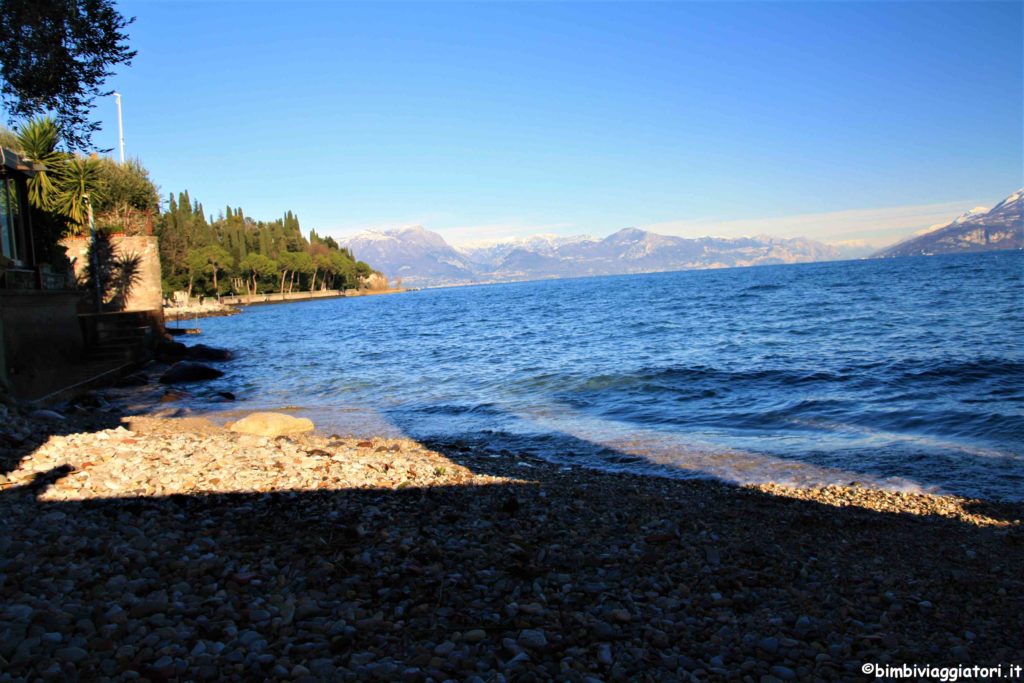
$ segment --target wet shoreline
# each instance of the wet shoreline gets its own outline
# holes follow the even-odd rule
[[[272,438],[233,433],[202,418],[120,417],[113,401],[61,421],[18,417],[6,423],[28,432],[0,487],[0,512],[8,522],[0,547],[5,560],[0,588],[0,656],[9,675],[170,679],[310,679],[612,680],[718,678],[765,680],[860,680],[863,662],[1012,663],[1024,624],[1021,507],[955,498],[846,488],[739,487],[707,481],[681,481],[556,466],[531,458],[498,458],[458,448],[435,450],[408,439],[349,438],[308,434]]]

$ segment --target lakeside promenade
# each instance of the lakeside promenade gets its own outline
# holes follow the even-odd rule
[[[238,313],[245,307],[271,304],[290,303],[313,300],[367,296],[402,293],[409,290],[391,288],[383,289],[316,290],[312,292],[294,292],[223,296],[218,299],[211,297],[193,297],[185,306],[174,303],[163,308],[166,321],[173,321],[209,317],[216,317]]]

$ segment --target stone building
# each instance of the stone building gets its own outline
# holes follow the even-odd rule
[[[130,367],[143,356],[148,341],[162,333],[163,319],[159,296],[159,259],[154,236],[141,237],[131,246],[139,252],[139,281],[131,312],[96,312],[88,291],[78,288],[75,275],[62,266],[54,267],[44,261],[52,246],[34,231],[28,197],[28,180],[44,168],[0,146],[0,384],[0,388],[20,398],[34,400],[70,392]],[[87,248],[69,256],[82,258]]]

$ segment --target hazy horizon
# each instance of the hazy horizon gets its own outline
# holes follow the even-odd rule
[[[331,235],[339,239],[347,239],[366,232],[385,233],[419,226],[441,235],[452,247],[473,248],[533,237],[589,237],[600,239],[626,228],[637,228],[663,235],[691,238],[709,237],[730,239],[744,237],[768,236],[781,239],[804,238],[836,246],[862,244],[881,249],[922,232],[945,225],[969,210],[981,207],[990,209],[1011,192],[996,199],[982,202],[967,200],[922,206],[857,209],[819,214],[810,214],[752,219],[701,220],[679,221],[645,225],[626,225],[604,232],[590,231],[563,223],[533,226],[490,225],[447,228],[435,228],[428,224],[414,222],[397,225],[385,225],[330,231]],[[842,232],[827,234],[837,229]]]

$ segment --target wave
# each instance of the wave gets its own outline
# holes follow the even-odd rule
[[[785,289],[786,285],[776,284],[757,284],[745,287],[741,292],[751,292],[774,291]]]
[[[241,404],[271,406],[306,401],[330,412],[357,406],[382,415],[404,434],[476,435],[525,450],[556,452],[567,458],[597,458],[587,440],[608,443],[580,425],[592,419],[596,432],[618,424],[617,445],[641,433],[651,436],[645,445],[617,450],[641,457],[659,437],[672,444],[702,441],[701,453],[720,448],[772,453],[784,466],[822,462],[840,471],[914,477],[923,482],[956,482],[955,491],[1006,492],[1005,482],[1024,474],[1020,460],[989,458],[979,467],[975,453],[1024,453],[1024,319],[1017,305],[1024,254],[998,254],[737,269],[439,290],[424,295],[326,301],[300,306],[267,307],[245,316],[209,320],[203,329],[212,344],[249,349],[214,386],[237,394]],[[739,462],[698,456],[682,447],[662,455],[679,470],[726,472]],[[621,456],[604,451],[601,462],[633,471],[641,464],[613,461]],[[543,431],[576,433],[577,440],[540,437]],[[537,422],[534,411],[550,411],[550,420]]]
[[[629,373],[605,374],[584,378],[556,373],[537,375],[524,380],[535,387],[571,387],[571,391],[582,392],[639,386],[654,389],[682,388],[700,384],[742,387],[749,385],[773,385],[800,386],[820,384],[839,385],[851,382],[898,387],[939,382],[956,385],[994,380],[1010,387],[1017,386],[1024,394],[1024,362],[1001,358],[984,358],[975,360],[943,360],[871,361],[855,365],[846,365],[834,370],[815,368],[753,368],[733,370],[704,365],[656,367],[645,367]]]

